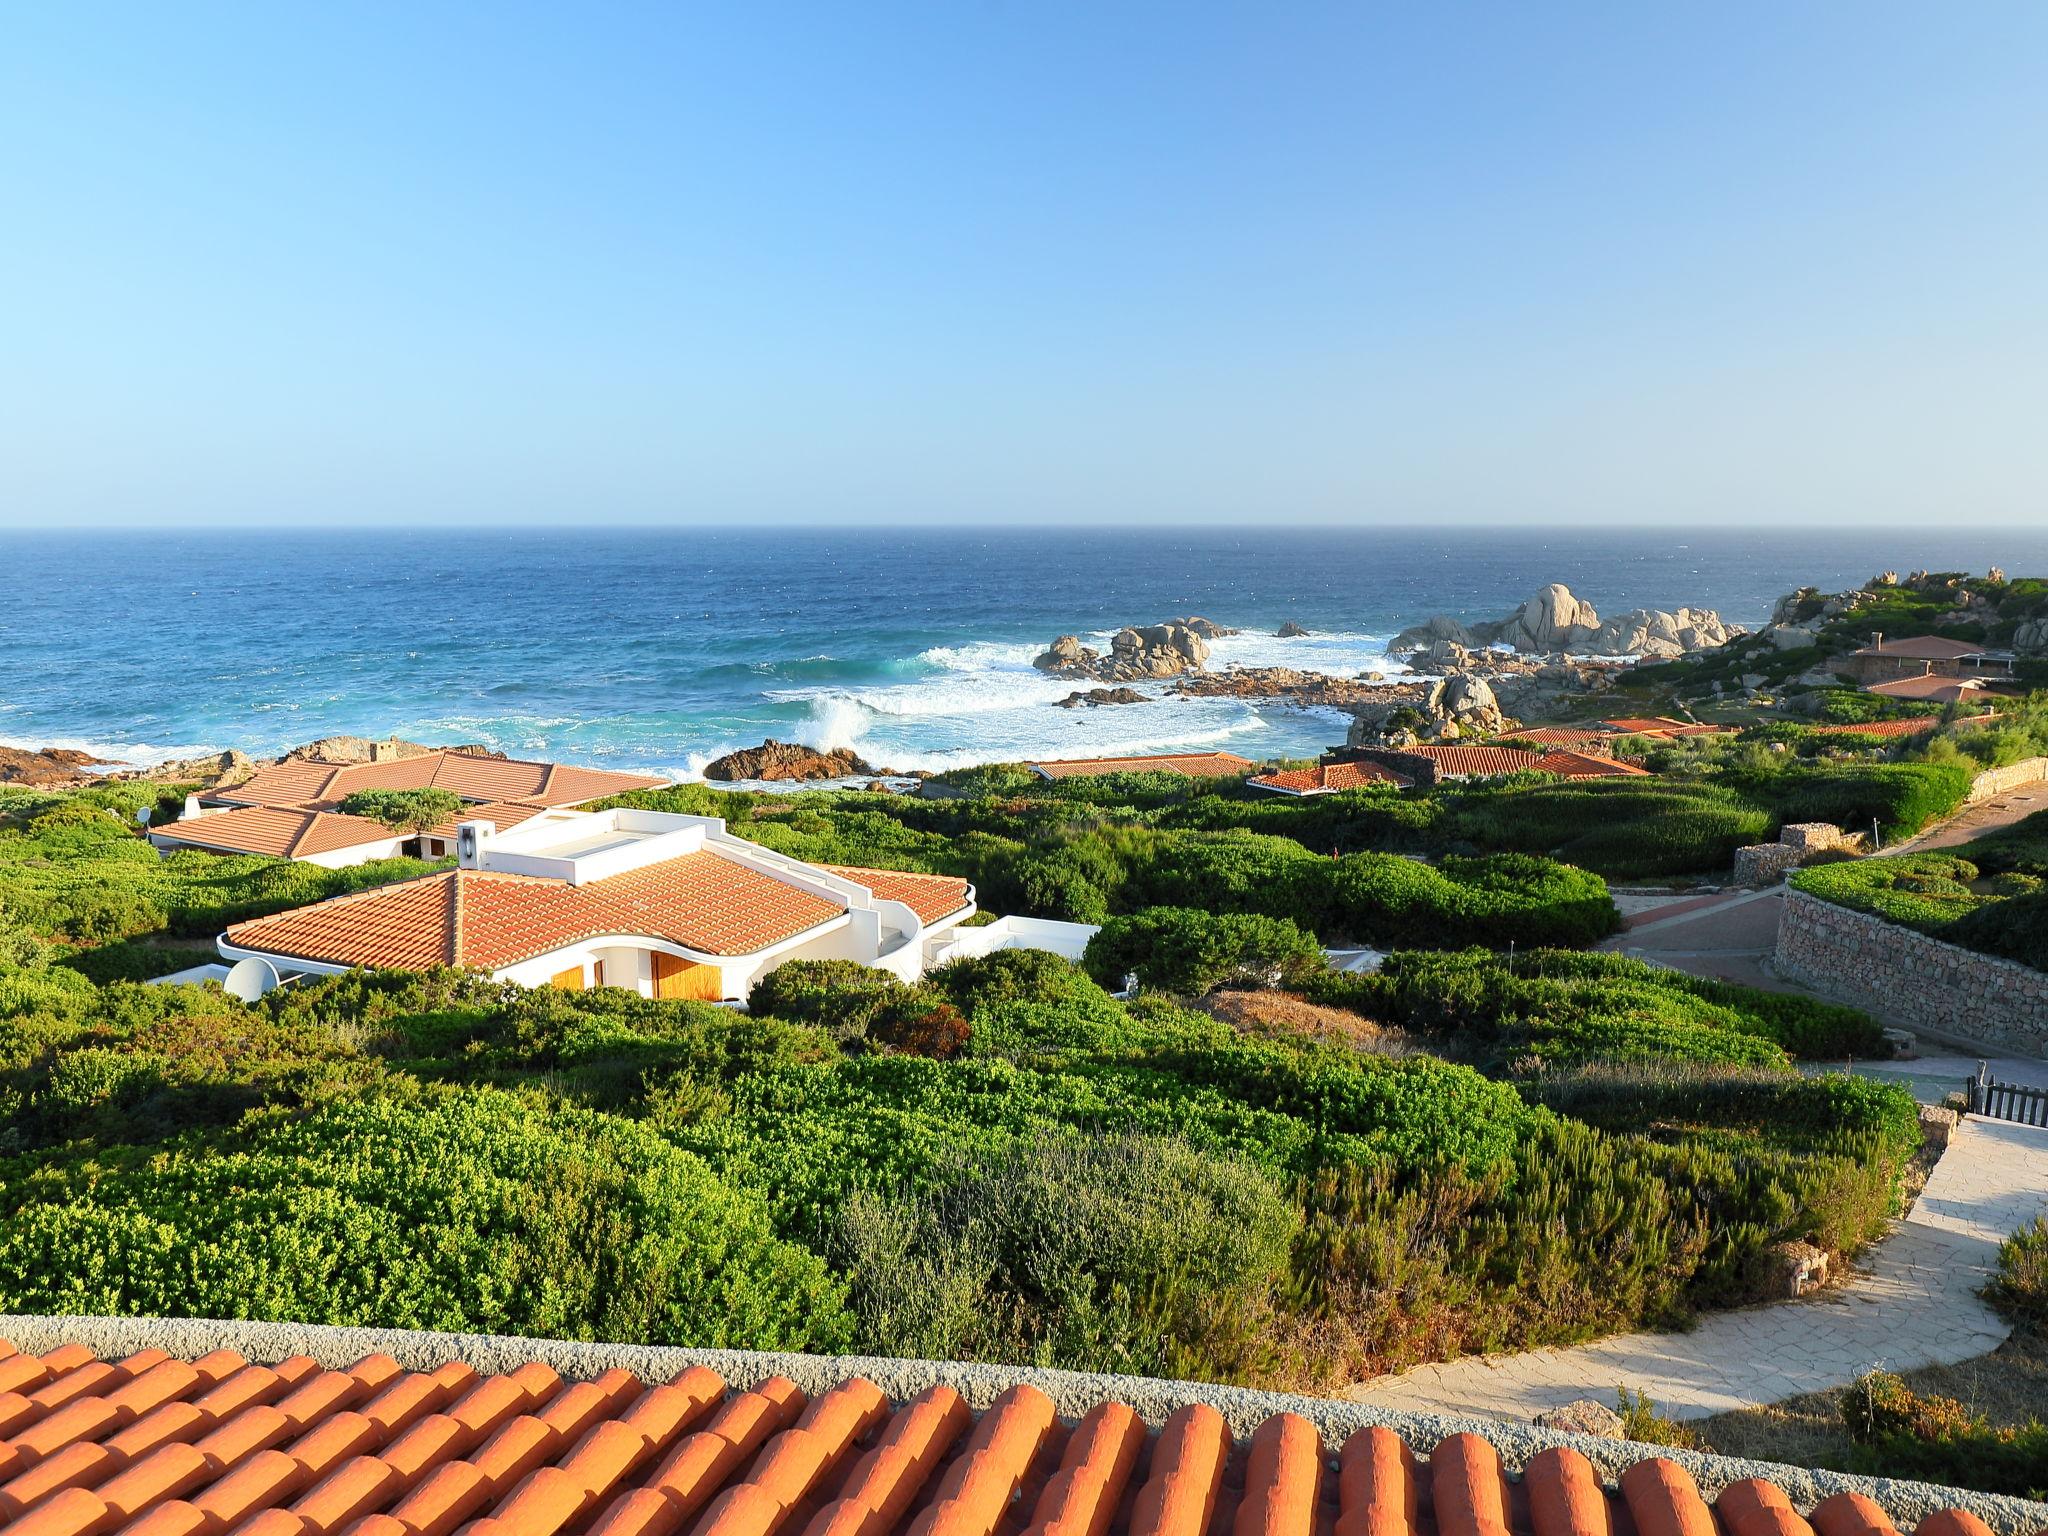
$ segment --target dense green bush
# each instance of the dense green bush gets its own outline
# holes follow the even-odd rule
[[[750,1348],[842,1350],[853,1335],[841,1288],[815,1256],[773,1236],[760,1205],[648,1131],[614,1119],[475,1090],[420,1100],[378,1099],[329,1106],[301,1119],[272,1111],[212,1145],[181,1147],[162,1157],[60,1163],[18,1158],[0,1165],[0,1308],[27,1312],[269,1318],[305,1322]]]
[[[1223,985],[1274,986],[1296,979],[1324,963],[1317,941],[1291,921],[1254,915],[1220,914],[1183,907],[1153,907],[1125,917],[1111,918],[1089,941],[1083,965],[1103,986],[1121,986],[1124,975],[1135,974],[1142,985],[1199,996]]]
[[[2039,890],[1990,901],[1952,922],[1939,935],[1943,940],[2040,969],[2048,969],[2048,892]]]
[[[1986,1291],[1987,1298],[2016,1321],[2039,1327],[2048,1324],[2048,1217],[2037,1217],[2007,1238],[2000,1248],[1997,1272]]]
[[[852,1302],[864,1336],[886,1353],[933,1358],[979,1358],[1157,1375],[1199,1370],[1208,1380],[1263,1373],[1263,1335],[1286,1275],[1298,1213],[1269,1177],[1242,1163],[1159,1137],[1043,1135],[1017,1143],[992,1160],[959,1167],[928,1193],[854,1197],[840,1215],[832,1248],[853,1276]]]
[[[420,833],[450,820],[462,812],[465,802],[451,791],[431,788],[373,789],[357,791],[345,797],[336,808],[342,813],[376,821],[395,831]]]
[[[1837,764],[1792,768],[1757,787],[1768,799],[1780,823],[1828,822],[1857,831],[1878,822],[1887,840],[1910,836],[1934,821],[1950,816],[1963,805],[1973,774],[1963,763],[1902,762]]]

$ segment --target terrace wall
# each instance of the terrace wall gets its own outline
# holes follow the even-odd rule
[[[2004,1052],[2034,1056],[2048,1055],[2048,972],[1957,946],[1795,889],[1786,890],[1773,963],[1777,973],[1833,999],[1866,1009],[1884,1019]]]
[[[2029,784],[2048,781],[2048,756],[2035,756],[2004,767],[1990,769],[1976,775],[1966,796],[1966,803],[1974,804]]]

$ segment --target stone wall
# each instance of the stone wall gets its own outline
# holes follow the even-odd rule
[[[1980,954],[1793,889],[1787,892],[1773,961],[1777,973],[1838,1001],[1866,1008],[1892,1021],[2002,1051],[2035,1056],[2048,1055],[2048,973],[2001,958]]]
[[[2048,757],[2036,756],[2004,767],[1987,770],[1974,777],[1965,802],[1974,804],[2019,787],[2048,780]]]
[[[1789,870],[1806,862],[1812,854],[1840,847],[1845,840],[1840,828],[1826,822],[1784,825],[1776,843],[1745,846],[1737,849],[1734,856],[1733,883],[1742,886],[1762,886],[1775,883]]]

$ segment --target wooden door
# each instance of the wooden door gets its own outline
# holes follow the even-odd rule
[[[554,988],[564,990],[583,990],[585,986],[584,968],[580,964],[558,972],[550,978],[549,985]]]
[[[719,967],[693,962],[661,952],[652,952],[653,995],[657,998],[719,1001],[722,997],[722,976]]]

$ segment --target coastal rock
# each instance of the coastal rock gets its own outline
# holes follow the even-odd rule
[[[1456,675],[1444,679],[1433,686],[1424,703],[1424,710],[1432,719],[1454,729],[1453,735],[1467,731],[1490,732],[1505,729],[1505,721],[1494,691],[1484,679],[1468,675]]]
[[[1387,650],[1391,654],[1422,650],[1438,642],[1448,642],[1467,649],[1479,644],[1471,630],[1454,618],[1439,614],[1400,632],[1388,643]]]
[[[1487,646],[1505,647],[1524,654],[1580,653],[1584,654],[1668,658],[1719,646],[1745,630],[1725,622],[1713,610],[1682,608],[1676,611],[1635,610],[1603,623],[1593,606],[1575,596],[1566,585],[1552,582],[1502,620],[1467,626],[1442,614],[1398,634],[1388,647],[1391,653],[1427,653],[1446,643],[1472,650]]]
[[[1219,625],[1201,616],[1186,616],[1162,621],[1169,626],[1176,626],[1190,630],[1203,639],[1208,640],[1237,635],[1242,632],[1237,628]]]
[[[847,747],[823,751],[803,745],[767,739],[759,747],[739,750],[714,760],[704,768],[705,779],[722,782],[748,781],[795,782],[874,776],[889,772],[869,764]]]
[[[1290,668],[1264,667],[1189,674],[1174,682],[1174,693],[1184,697],[1226,697],[1283,701],[1294,705],[1347,708],[1396,700],[1419,704],[1427,692],[1427,685],[1419,682],[1378,685],[1371,679],[1348,679]]]
[[[316,763],[343,766],[409,759],[440,751],[470,756],[503,760],[506,754],[476,743],[439,747],[401,740],[395,736],[381,741],[349,735],[339,735],[319,739],[287,751],[279,761]]]
[[[1061,636],[1033,661],[1036,668],[1056,676],[1111,682],[1173,677],[1202,669],[1209,656],[1208,638],[1190,623],[1176,620],[1154,625],[1125,627],[1113,636],[1107,657],[1084,645],[1074,635]],[[1235,633],[1200,619],[1194,621],[1213,635]]]
[[[1129,687],[1078,690],[1057,701],[1056,707],[1068,708],[1095,707],[1150,703],[1149,697]]]
[[[2017,629],[2013,637],[2013,647],[2017,652],[2039,652],[2048,651],[2048,615],[2022,623]]]
[[[1280,626],[1276,632],[1276,638],[1297,638],[1309,636],[1310,631],[1294,621],[1288,621]]]
[[[1803,648],[1817,643],[1817,633],[1812,629],[1791,623],[1775,622],[1761,632],[1764,639],[1768,640],[1776,649],[1783,651]]]
[[[68,786],[86,781],[90,777],[81,770],[100,761],[90,754],[70,749],[50,748],[32,750],[0,747],[0,783],[51,788]]]

